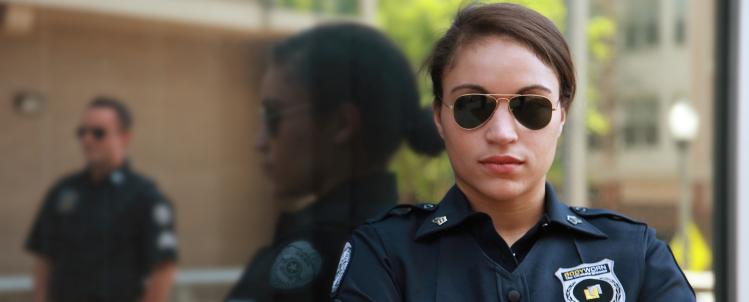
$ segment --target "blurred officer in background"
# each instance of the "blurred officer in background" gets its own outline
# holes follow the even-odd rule
[[[77,302],[96,301],[167,301],[176,268],[177,243],[174,231],[174,217],[172,205],[159,191],[153,182],[132,170],[127,161],[127,150],[131,136],[132,118],[125,105],[114,99],[101,97],[93,100],[85,110],[79,127],[76,131],[86,162],[86,168],[62,179],[49,190],[39,211],[25,246],[34,254],[34,301],[73,301]]]
[[[319,26],[282,41],[273,49],[270,63],[262,84],[262,112],[265,131],[259,137],[257,148],[264,158],[264,168],[274,183],[275,194],[284,210],[277,224],[272,244],[258,252],[228,296],[226,301],[330,301],[330,287],[344,242],[355,226],[393,206],[398,198],[395,177],[387,171],[390,159],[404,140],[418,153],[437,156],[444,147],[431,119],[431,111],[420,107],[416,83],[408,61],[392,42],[376,30],[360,25],[343,23]]]

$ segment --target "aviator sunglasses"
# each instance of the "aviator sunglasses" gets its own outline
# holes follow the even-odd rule
[[[96,127],[89,127],[81,126],[76,129],[75,133],[78,138],[83,139],[89,132],[93,137],[93,138],[97,140],[101,140],[106,136],[107,132],[104,128]]]
[[[459,96],[452,104],[445,104],[452,110],[454,119],[459,126],[467,130],[477,129],[484,125],[491,118],[498,107],[501,100],[507,100],[509,109],[511,113],[518,122],[527,128],[533,130],[539,130],[547,126],[551,120],[553,111],[557,110],[550,99],[544,96],[529,94],[487,94],[473,93]]]

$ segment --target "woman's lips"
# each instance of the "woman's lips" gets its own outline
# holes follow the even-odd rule
[[[507,155],[496,155],[483,158],[479,161],[480,164],[491,172],[497,174],[510,174],[517,171],[524,162],[516,157]]]

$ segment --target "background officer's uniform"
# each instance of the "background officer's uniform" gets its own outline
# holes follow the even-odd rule
[[[357,229],[344,249],[333,286],[334,301],[615,301],[695,301],[694,293],[665,243],[655,238],[654,230],[643,224],[606,210],[567,207],[557,199],[551,185],[546,184],[545,215],[529,232],[511,247],[497,234],[489,215],[472,211],[464,194],[455,185],[446,195],[439,206],[430,204],[398,206],[385,215]]]
[[[230,302],[292,301],[296,302],[311,301],[330,301],[330,287],[343,245],[353,229],[368,218],[378,215],[395,205],[398,196],[394,174],[381,173],[340,185],[308,207],[298,212],[283,214],[278,221],[272,244],[260,250],[246,268],[240,280],[231,291],[226,300]]]
[[[126,164],[99,183],[93,183],[89,173],[85,170],[62,179],[47,194],[26,243],[27,249],[49,261],[48,297],[50,301],[73,301],[77,302],[96,301],[137,301],[144,292],[144,280],[157,265],[165,261],[175,261],[177,257],[177,243],[174,231],[174,216],[171,203],[164,198],[153,182],[132,171]]]

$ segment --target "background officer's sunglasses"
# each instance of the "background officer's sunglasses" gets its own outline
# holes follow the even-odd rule
[[[528,94],[467,94],[459,96],[452,104],[445,104],[452,110],[455,121],[463,129],[470,130],[479,128],[485,124],[491,118],[498,107],[501,100],[507,100],[509,105],[509,110],[517,121],[528,129],[534,130],[538,130],[547,126],[551,120],[552,114],[558,107],[554,108],[551,100],[545,96]]]
[[[107,133],[105,129],[98,127],[89,127],[81,126],[76,129],[76,135],[79,139],[83,139],[89,132],[96,140],[101,140],[105,137]]]

